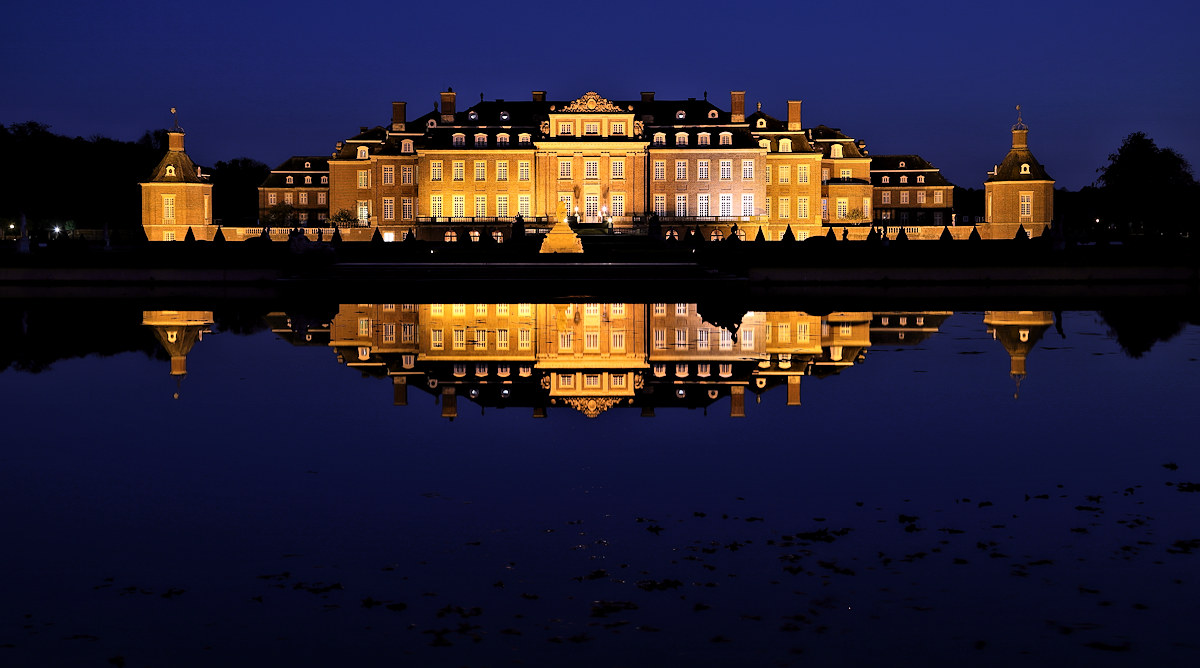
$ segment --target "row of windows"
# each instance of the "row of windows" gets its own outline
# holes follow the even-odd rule
[[[755,208],[755,197],[753,193],[742,193],[740,214],[735,214],[733,209],[734,203],[733,194],[723,193],[718,195],[718,206],[714,215],[711,204],[711,195],[707,193],[695,194],[696,200],[695,216],[704,217],[715,215],[723,217],[728,217],[736,215],[745,216],[751,216],[758,215]],[[689,211],[689,195],[680,194],[675,196],[675,208],[674,215],[678,217],[693,215]],[[653,200],[653,212],[659,216],[665,216],[667,212],[667,199],[665,194],[655,194]]]
[[[483,133],[476,133],[473,138],[473,145],[477,148],[486,148],[488,144],[488,135]],[[506,147],[511,145],[511,135],[507,133],[496,134],[496,147]],[[455,147],[466,147],[466,135],[461,133],[457,133],[452,136],[452,145]],[[531,135],[528,133],[522,133],[518,135],[518,146],[529,146],[531,143]],[[407,152],[411,152],[411,147],[406,151],[402,148],[402,152]]]
[[[719,160],[719,181],[731,181],[733,160]],[[688,160],[677,160],[675,164],[675,181],[688,181]],[[710,161],[706,159],[697,160],[696,181],[708,181]],[[666,181],[666,160],[656,160],[653,164],[653,181]],[[742,160],[742,180],[753,180],[755,176],[755,160]]]
[[[585,136],[600,136],[602,133],[602,124],[598,121],[587,121],[582,123],[582,134]],[[623,121],[610,121],[608,127],[608,136],[626,136],[626,123]],[[557,128],[557,136],[571,136],[575,135],[575,123],[572,121],[559,121]]]
[[[470,337],[472,348],[476,350],[485,350],[489,348],[489,335],[491,330],[480,328],[471,330]],[[451,350],[463,350],[467,349],[468,333],[467,328],[452,328],[451,333]],[[494,350],[509,350],[511,346],[511,329],[496,329],[494,340]],[[527,351],[532,349],[532,330],[528,328],[519,328],[517,332],[517,350]],[[446,331],[442,328],[432,328],[430,332],[430,348],[434,350],[445,350],[444,335]]]
[[[495,161],[495,181],[500,182],[507,182],[510,178],[509,161]],[[457,160],[451,163],[452,181],[461,182],[465,180],[466,161]],[[475,181],[487,181],[487,160],[476,160],[473,165],[473,176]],[[531,161],[518,161],[517,168],[517,180],[527,182],[531,180]],[[443,182],[443,160],[432,160],[430,164],[430,180],[436,182]],[[402,173],[402,179],[406,176]]]
[[[620,159],[612,159],[610,162],[610,178],[613,180],[623,180],[625,177],[624,160]],[[569,179],[573,178],[573,161],[570,159],[559,159],[558,174],[559,179]],[[584,174],[586,179],[599,179],[599,160],[589,160],[584,160]]]
[[[685,132],[679,132],[674,135],[674,145],[678,147],[684,147],[689,145],[689,134]],[[711,145],[711,133],[703,132],[697,135],[697,146],[706,146]],[[653,134],[652,143],[655,146],[665,146],[667,137],[666,133],[661,132]],[[719,134],[718,141],[718,145],[732,145],[732,133],[728,132],[723,132]]]
[[[917,183],[925,183],[925,175],[919,175],[915,178]],[[886,175],[881,177],[881,183],[886,184],[890,183],[890,177]],[[904,175],[899,177],[899,183],[904,184],[908,183],[908,177]]]
[[[792,183],[792,165],[777,165],[777,184],[784,185]],[[810,165],[796,165],[796,183],[801,184],[808,184],[810,176]],[[767,184],[772,184],[772,169],[769,164],[765,169],[764,177]]]
[[[496,195],[494,202],[494,216],[504,218],[511,216],[510,195]],[[451,200],[451,206],[450,217],[459,218],[466,217],[466,195],[452,195]],[[443,195],[432,195],[430,201],[430,215],[435,218],[446,217],[445,206],[445,199]],[[488,217],[488,197],[484,195],[474,195],[474,217]],[[517,214],[527,217],[531,215],[531,195],[517,195]],[[411,198],[402,198],[408,200]]]
[[[891,191],[883,191],[879,193],[881,204],[892,204]],[[933,191],[933,204],[944,204],[944,192],[940,190]],[[916,204],[923,204],[927,203],[927,191],[916,191]],[[900,191],[898,203],[902,204],[906,204],[910,203],[910,191]]]
[[[309,185],[313,184],[312,175],[304,176],[304,184]],[[289,175],[285,179],[286,184],[290,185],[294,184],[294,177]],[[328,175],[323,175],[320,179],[320,184],[328,184]]]
[[[288,192],[284,192],[283,203],[291,205],[297,202],[293,201],[298,199],[298,205],[309,205],[309,193],[305,192],[296,193]],[[327,205],[327,192],[317,192],[316,205]],[[268,206],[275,206],[278,202],[278,197],[276,192],[269,192],[267,195]]]

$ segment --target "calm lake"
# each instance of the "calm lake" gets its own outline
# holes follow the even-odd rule
[[[800,304],[747,312],[722,304],[335,304],[157,303],[0,301],[0,395],[6,427],[0,454],[0,566],[7,580],[0,602],[0,664],[7,666],[417,665],[422,666],[1193,665],[1200,655],[1200,453],[1197,448],[1200,342],[1194,306],[1152,302],[1103,311],[887,310],[807,313]]]

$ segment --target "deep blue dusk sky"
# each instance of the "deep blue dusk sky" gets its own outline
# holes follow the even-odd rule
[[[959,185],[976,188],[1007,151],[1015,104],[1021,104],[1033,152],[1063,188],[1087,186],[1126,134],[1140,130],[1193,161],[1200,160],[1200,42],[1193,34],[1200,25],[1193,2],[1174,1],[1132,4],[1102,1],[1025,3],[923,2],[861,2],[844,5],[783,1],[608,4],[489,2],[426,3],[174,2],[81,3],[46,0],[7,7],[0,32],[0,124],[38,120],[60,134],[135,139],[148,129],[170,126],[169,107],[178,107],[190,155],[202,165],[246,155],[274,166],[292,154],[328,154],[336,141],[389,120],[391,100],[408,101],[410,119],[430,109],[439,91],[454,87],[461,109],[480,98],[528,99],[531,90],[546,90],[550,99],[572,99],[591,89],[612,99],[630,99],[649,89],[662,99],[708,96],[727,110],[730,90],[746,90],[748,112],[760,101],[765,112],[785,118],[787,98],[802,99],[805,126],[824,123],[865,141],[871,153],[920,153]]]

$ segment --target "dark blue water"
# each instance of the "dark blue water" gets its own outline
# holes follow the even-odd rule
[[[1095,312],[1065,312],[1028,354],[1018,399],[1008,351],[986,331],[983,312],[959,312],[918,345],[870,345],[859,362],[830,377],[804,377],[802,406],[786,406],[784,387],[746,398],[746,418],[730,418],[728,397],[703,410],[659,409],[652,419],[617,407],[592,420],[569,408],[550,408],[548,419],[532,419],[528,406],[485,410],[460,396],[456,420],[445,420],[433,395],[410,390],[408,406],[393,406],[392,383],[340,364],[329,346],[295,346],[268,330],[239,336],[214,326],[187,354],[187,377],[171,377],[166,357],[137,352],[64,358],[37,374],[11,368],[0,374],[5,429],[0,454],[0,573],[0,665],[174,666],[247,665],[595,666],[728,665],[1192,665],[1200,650],[1192,632],[1200,604],[1200,495],[1185,483],[1200,483],[1196,441],[1200,332],[1192,325],[1132,358]],[[97,334],[80,321],[78,341]]]

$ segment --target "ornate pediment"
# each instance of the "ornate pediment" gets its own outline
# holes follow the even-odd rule
[[[604,113],[625,112],[625,110],[593,91],[589,91],[580,98],[572,102],[558,111],[568,113]]]

